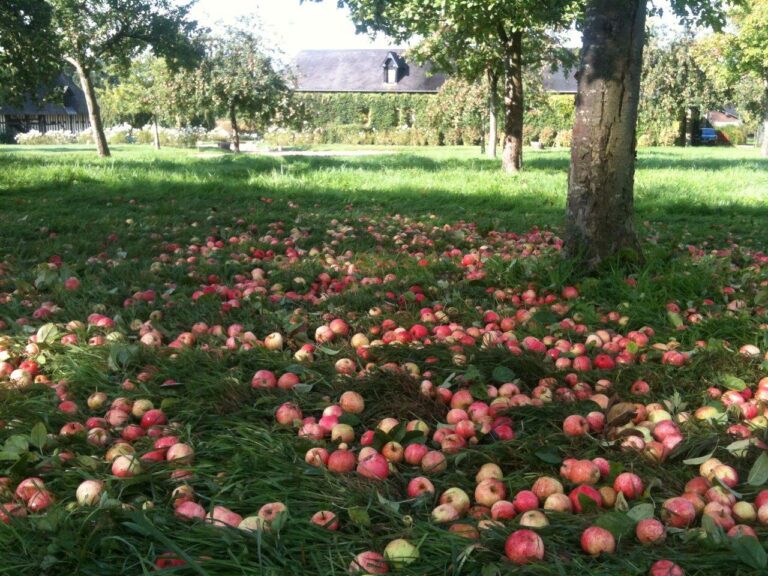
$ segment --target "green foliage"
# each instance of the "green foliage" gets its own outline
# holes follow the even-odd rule
[[[727,92],[724,85],[716,80],[717,74],[707,67],[705,58],[701,56],[697,41],[691,29],[669,40],[660,33],[652,33],[645,48],[638,119],[638,132],[643,138],[643,144],[673,146],[679,138],[678,121],[686,116],[688,108],[696,108],[703,112],[719,109],[727,103]]]
[[[274,59],[263,45],[260,36],[246,23],[242,27],[229,27],[222,36],[208,38],[207,55],[199,72],[201,99],[212,113],[228,118],[235,124],[237,115],[246,119],[251,126],[263,129],[278,119],[287,106],[289,91],[286,75],[277,68]]]
[[[540,132],[542,129],[548,128],[558,132],[572,129],[574,119],[575,99],[573,95],[569,95],[549,94],[535,108],[528,110],[525,119],[525,125],[530,126],[532,130]]]
[[[487,118],[487,82],[472,83],[455,78],[447,81],[436,95],[422,94],[302,93],[294,96],[294,105],[302,110],[294,120],[285,126],[289,130],[273,130],[265,135],[270,144],[283,146],[339,143],[348,144],[409,145],[479,145]],[[566,147],[570,145],[570,130],[573,122],[574,96],[552,94],[535,97],[532,102],[536,107],[526,112],[525,122],[536,139],[542,129],[548,128],[554,131],[549,143]]]
[[[111,83],[98,92],[103,118],[108,125],[128,122],[134,125],[143,125],[153,117],[167,124],[173,122],[179,113],[175,106],[176,99],[172,73],[164,60],[148,53],[132,62],[126,74],[120,76],[119,82]]]
[[[732,145],[742,145],[747,144],[747,130],[742,126],[723,126],[718,128],[719,136],[728,143]]]
[[[474,145],[479,144],[482,137],[487,105],[487,87],[479,83],[470,83],[457,79],[450,79],[441,88],[436,98],[432,99],[428,108],[429,126],[443,135],[443,143],[451,145]]]
[[[74,60],[87,71],[96,70],[105,65],[121,67],[126,70],[135,58],[148,48],[175,66],[194,64],[199,56],[199,48],[192,40],[197,23],[188,19],[191,3],[177,3],[170,0],[47,0],[53,9],[53,26],[57,30],[61,53],[64,58]]]
[[[50,83],[58,71],[56,38],[51,27],[52,12],[50,4],[43,0],[3,0],[0,4],[0,102],[17,104],[23,101],[25,95],[37,93],[40,85]]]

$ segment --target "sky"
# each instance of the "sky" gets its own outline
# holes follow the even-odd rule
[[[393,46],[393,42],[382,36],[373,41],[366,35],[357,34],[346,9],[338,9],[336,0],[327,0],[317,3],[308,1],[302,4],[297,0],[199,0],[193,14],[202,24],[215,27],[217,22],[228,24],[234,24],[245,15],[256,15],[261,22],[266,35],[279,45],[287,57],[293,57],[297,52],[307,49],[356,48],[384,48]]]
[[[204,25],[216,28],[217,23],[235,24],[246,15],[256,15],[261,22],[265,34],[290,60],[299,51],[308,49],[357,48],[385,48],[397,45],[382,35],[373,41],[366,34],[357,34],[346,9],[338,9],[336,0],[325,0],[319,3],[308,1],[303,4],[298,0],[199,0],[192,15]],[[572,39],[574,46],[580,45],[580,38],[575,32]],[[664,23],[671,26],[673,20],[667,17]],[[667,0],[657,0],[657,4],[665,5]]]

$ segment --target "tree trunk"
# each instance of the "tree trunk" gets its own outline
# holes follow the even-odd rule
[[[232,104],[230,107],[230,118],[232,129],[232,148],[234,153],[240,153],[240,142],[239,129],[237,121],[235,108]]]
[[[488,74],[489,86],[489,122],[488,145],[486,151],[487,157],[495,159],[497,156],[498,132],[497,121],[497,116],[496,112],[498,107],[497,97],[498,89],[498,74],[489,70]]]
[[[689,122],[690,136],[690,141],[692,146],[697,146],[701,145],[701,115],[699,107],[691,107],[691,117]]]
[[[768,157],[768,79],[765,79],[764,82],[765,93],[764,94],[764,101],[766,108],[764,115],[763,124],[762,137],[761,156]]]
[[[65,57],[65,60],[74,66],[78,74],[79,79],[83,89],[89,114],[91,126],[98,152],[100,157],[108,157],[111,155],[105,135],[99,107],[96,97],[94,86],[89,71],[84,68],[78,60],[70,57]]]
[[[687,137],[687,111],[685,107],[682,107],[678,114],[678,136],[676,141],[676,145],[682,147],[686,147]]]
[[[636,130],[647,0],[589,0],[585,14],[583,44],[578,75],[578,90],[571,156],[565,230],[565,250],[567,255],[581,261],[591,270],[607,259],[616,257],[638,261],[642,258],[634,224],[633,192],[636,148]]]
[[[504,59],[505,80],[504,101],[504,145],[502,155],[502,169],[509,174],[517,174],[522,168],[522,143],[524,103],[522,72],[522,31],[514,31],[509,37],[502,28],[501,35],[504,45],[505,54]]]
[[[154,135],[154,148],[159,151],[161,147],[160,139],[158,123],[156,114],[153,115]]]
[[[761,153],[761,156],[768,157],[768,117],[766,117],[763,122]]]

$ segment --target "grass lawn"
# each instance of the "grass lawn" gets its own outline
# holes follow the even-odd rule
[[[181,564],[165,573],[226,575],[345,574],[356,555],[367,550],[382,553],[390,541],[402,538],[418,546],[419,558],[407,565],[390,558],[390,572],[420,575],[570,574],[645,575],[655,560],[673,559],[690,575],[767,573],[768,505],[761,524],[733,502],[763,503],[768,473],[768,381],[757,386],[768,370],[768,255],[768,162],[751,149],[641,149],[634,198],[647,263],[633,271],[608,268],[590,279],[559,255],[568,165],[566,151],[526,152],[524,174],[510,179],[474,148],[393,149],[390,155],[355,157],[263,157],[117,146],[112,159],[99,159],[87,148],[0,146],[0,521],[0,575],[149,574],[173,557]],[[567,501],[587,508],[579,514],[547,509],[548,526],[536,528],[544,543],[544,560],[520,567],[504,557],[505,541],[529,516],[490,522],[475,492],[477,471],[487,462],[499,464],[508,501],[544,475],[559,479],[566,494],[585,481],[571,474],[567,458],[607,460],[581,466],[604,500],[602,509],[575,495]],[[378,481],[354,470],[339,474],[304,462],[311,447],[340,453],[334,431],[357,456],[365,442],[381,452],[386,443],[422,444],[447,458],[444,472],[395,461]],[[182,517],[225,508],[247,518],[274,501],[284,503],[288,511],[240,530]],[[663,511],[665,500],[683,495],[688,482],[703,473],[715,491],[686,496],[699,514],[681,529]],[[447,524],[431,518],[441,493],[453,486],[466,491],[474,507]],[[592,558],[579,547],[580,533],[591,524],[607,528],[618,541],[617,553]],[[669,524],[665,542],[649,547],[637,543],[635,523],[651,515]],[[615,501],[614,479],[627,471],[639,475],[644,489]],[[90,505],[77,505],[76,490],[87,479],[103,481],[103,493]],[[566,416],[591,414],[589,434],[569,437],[562,429]],[[418,476],[428,476],[437,494],[409,497],[406,486]],[[363,412],[335,408],[344,392],[357,391],[366,402]],[[338,531],[319,527],[309,521],[321,509],[338,515]],[[191,446],[195,456],[168,462],[163,443]],[[759,539],[729,537],[725,533],[736,523],[753,528]],[[129,478],[108,462],[119,453],[118,463],[141,465]],[[362,471],[376,471],[382,457],[364,454]],[[279,332],[283,349],[266,349],[264,338]],[[280,386],[253,376],[261,369],[275,374]]]

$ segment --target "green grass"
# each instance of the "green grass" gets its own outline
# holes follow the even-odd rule
[[[13,356],[19,357],[28,336],[46,322],[31,313],[47,300],[62,308],[50,318],[64,334],[66,323],[99,311],[115,319],[121,340],[102,347],[86,346],[86,339],[104,331],[77,329],[80,346],[42,345],[45,375],[67,382],[85,420],[87,396],[98,389],[113,397],[150,398],[178,427],[177,434],[196,448],[194,487],[204,508],[220,503],[246,516],[273,500],[288,504],[289,518],[280,531],[252,534],[175,520],[167,467],[158,465],[131,482],[111,477],[102,452],[80,438],[62,439],[54,434],[71,418],[55,410],[58,401],[48,386],[0,391],[0,444],[42,422],[53,437],[23,460],[0,458],[0,477],[42,476],[58,500],[48,513],[0,526],[0,574],[149,574],[160,552],[183,554],[189,563],[183,574],[345,574],[353,555],[402,536],[420,545],[421,559],[402,573],[423,575],[560,574],[646,574],[652,559],[673,558],[691,574],[758,574],[716,535],[672,534],[663,546],[644,550],[631,535],[620,539],[619,554],[593,561],[578,549],[579,533],[599,516],[551,515],[551,526],[542,530],[547,562],[517,569],[503,559],[503,541],[517,522],[483,535],[480,547],[428,521],[432,504],[406,499],[403,488],[418,471],[402,465],[385,483],[367,482],[355,474],[337,476],[303,464],[309,442],[274,424],[274,409],[287,399],[298,402],[306,415],[317,415],[345,389],[358,389],[367,401],[357,433],[386,416],[439,423],[446,410],[418,394],[418,381],[376,370],[355,381],[335,375],[333,365],[339,357],[355,357],[355,351],[338,343],[317,352],[315,362],[302,368],[302,392],[253,391],[248,384],[256,369],[299,370],[289,351],[223,350],[224,338],[204,337],[214,352],[197,346],[180,352],[138,346],[138,324],[150,320],[167,342],[199,321],[226,326],[237,321],[260,338],[275,330],[285,333],[291,350],[310,341],[325,315],[346,318],[356,331],[372,333],[386,317],[407,328],[419,320],[419,307],[440,303],[460,325],[481,327],[484,309],[515,315],[510,302],[497,302],[488,289],[501,288],[518,295],[530,286],[553,295],[573,283],[582,294],[567,315],[581,319],[592,330],[604,327],[622,333],[651,325],[655,344],[676,340],[686,352],[706,340],[683,369],[661,365],[654,350],[648,362],[610,372],[618,398],[631,398],[628,387],[640,377],[652,386],[652,401],[670,400],[676,392],[691,410],[707,402],[705,389],[735,375],[754,387],[766,366],[733,353],[744,343],[768,349],[765,326],[768,276],[759,258],[768,245],[768,161],[748,149],[641,149],[637,169],[635,210],[648,263],[638,271],[606,270],[600,277],[586,278],[531,229],[559,234],[563,221],[569,155],[562,151],[526,152],[525,173],[510,179],[474,148],[392,149],[389,155],[358,157],[261,157],[117,146],[112,159],[99,159],[87,148],[30,148],[0,146],[0,316]],[[746,478],[759,450],[739,459],[724,449],[731,441],[721,428],[700,422],[686,429],[686,439],[665,464],[655,464],[592,438],[569,440],[560,431],[564,416],[596,409],[585,402],[512,410],[517,438],[510,442],[483,442],[452,457],[447,472],[434,478],[438,492],[455,485],[472,492],[474,474],[483,462],[498,461],[511,492],[528,488],[541,473],[557,476],[559,467],[545,458],[602,456],[638,473],[652,488],[642,501],[655,504],[679,492],[697,470],[681,461],[713,451]],[[414,362],[438,385],[449,378],[490,383],[498,366],[509,368],[527,393],[545,376],[564,376],[538,356],[469,346],[466,365],[455,365],[444,344],[422,348],[389,346],[374,349],[375,364]],[[213,275],[230,288],[258,266],[268,273],[270,289],[279,283],[303,294],[323,271],[340,281],[354,263],[354,287],[315,303],[251,296],[226,313],[216,297],[191,298]],[[561,316],[542,305],[531,323],[514,328],[520,341],[527,334],[580,339],[557,326]],[[90,476],[107,480],[109,497],[94,509],[72,506],[76,485]],[[464,253],[490,246],[482,280],[468,280],[457,260],[442,255],[454,246]],[[252,248],[286,253],[285,238],[294,231],[297,247],[322,253],[292,262],[253,259]],[[306,521],[319,509],[335,510],[343,522],[339,533],[323,532]],[[669,302],[703,315],[678,331],[666,308]],[[190,263],[189,245],[205,245],[208,239],[225,241],[225,246]],[[123,304],[137,292],[152,289],[159,295],[154,303]],[[362,276],[397,275],[389,285],[363,285]],[[64,291],[61,281],[72,274],[83,282],[79,292]],[[82,458],[64,467],[55,455],[66,448]],[[414,284],[425,290],[424,304],[404,296]],[[625,328],[603,317],[612,310],[628,318]],[[500,231],[528,235],[518,242],[494,236]],[[737,488],[751,501],[758,489],[743,483]],[[149,366],[156,370],[146,383],[136,377]],[[582,379],[592,384],[605,374],[590,371]],[[745,306],[730,312],[726,304],[740,298]],[[46,263],[61,256],[62,268],[53,271]],[[133,392],[120,388],[126,378],[137,384]],[[367,313],[373,306],[384,309],[378,320]],[[172,378],[181,386],[160,386]],[[762,542],[768,531],[756,526]]]

